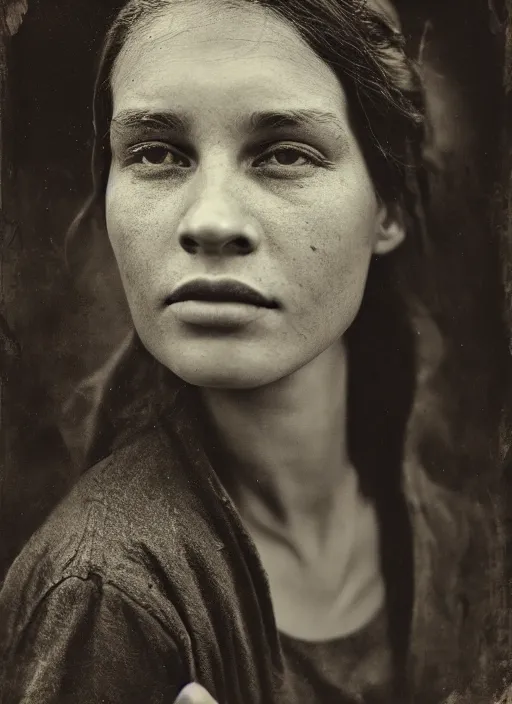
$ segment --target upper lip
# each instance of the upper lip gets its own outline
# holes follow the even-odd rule
[[[198,278],[179,285],[166,299],[166,304],[170,305],[174,303],[192,300],[198,300],[212,302],[240,303],[269,308],[278,308],[277,301],[268,297],[245,283],[232,279],[224,279],[214,280],[202,278]]]

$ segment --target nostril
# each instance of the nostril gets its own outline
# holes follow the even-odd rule
[[[243,254],[249,254],[253,250],[253,246],[250,239],[244,236],[238,236],[231,241],[232,246],[238,253]]]
[[[255,245],[251,237],[241,234],[236,235],[228,233],[218,233],[212,230],[190,234],[183,233],[179,237],[179,243],[182,249],[188,253],[193,255],[197,254],[201,251],[207,254],[219,254],[244,256],[254,251]]]
[[[198,245],[194,238],[188,235],[184,235],[180,237],[180,243],[182,247],[187,253],[194,254],[197,252]]]

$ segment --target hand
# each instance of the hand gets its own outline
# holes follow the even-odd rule
[[[205,689],[196,683],[193,683],[186,686],[180,693],[174,704],[218,704]]]

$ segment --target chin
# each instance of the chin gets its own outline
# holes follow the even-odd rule
[[[203,388],[210,388],[240,390],[249,390],[268,385],[276,381],[275,375],[267,374],[261,371],[256,372],[255,370],[230,368],[230,365],[223,365],[222,368],[209,365],[202,367],[191,368],[188,364],[182,365],[173,365],[172,369],[173,373],[186,382],[192,385]]]
[[[270,364],[264,360],[244,355],[207,355],[203,354],[195,355],[191,349],[186,353],[165,358],[160,357],[160,361],[176,375],[184,381],[197,387],[239,390],[245,389],[249,390],[265,386],[273,383],[283,376],[275,364]]]

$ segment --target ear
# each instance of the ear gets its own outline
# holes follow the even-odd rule
[[[405,225],[402,211],[399,205],[391,206],[381,203],[377,219],[377,225],[373,250],[375,255],[384,255],[394,250],[402,243],[405,238]]]

